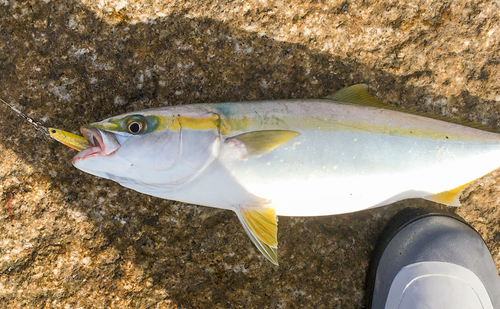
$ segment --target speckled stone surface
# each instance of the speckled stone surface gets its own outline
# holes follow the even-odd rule
[[[475,121],[494,128],[499,128],[500,96],[500,8],[498,2],[473,0],[445,1],[259,1],[55,0],[0,0],[0,97],[43,124],[78,133],[79,126],[128,111],[175,104],[291,98],[319,98],[350,84],[366,83],[379,99],[395,106]],[[420,200],[407,201],[377,209],[332,217],[306,218],[279,217],[279,268],[270,264],[252,245],[233,212],[220,212],[203,221],[202,207],[148,197],[73,169],[71,162],[74,151],[46,138],[11,110],[0,104],[0,308],[363,308],[364,298],[364,279],[375,240],[391,216],[404,207],[425,207],[459,213],[481,233],[493,254],[497,266],[500,270],[500,174],[496,172],[473,183],[462,195],[463,206],[456,210]]]

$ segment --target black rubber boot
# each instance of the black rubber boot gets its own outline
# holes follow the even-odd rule
[[[385,308],[500,308],[500,279],[492,257],[480,235],[460,218],[447,214],[427,211],[420,209],[404,209],[391,219],[378,241],[367,277],[367,290],[368,308],[378,309]]]

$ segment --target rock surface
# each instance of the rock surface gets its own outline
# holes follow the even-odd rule
[[[0,97],[47,126],[78,132],[79,126],[132,110],[188,103],[293,98],[319,98],[350,84],[366,83],[379,99],[395,106],[478,122],[494,128],[499,128],[500,83],[500,27],[498,2],[470,0],[452,1],[299,1],[214,1],[210,0],[162,1],[136,0],[0,0]],[[79,172],[70,165],[74,151],[46,138],[11,110],[0,104],[0,307],[5,308],[355,308],[363,308],[365,275],[376,238],[390,217],[403,207],[439,208],[460,214],[482,234],[500,270],[500,175],[497,171],[473,183],[462,195],[463,206],[457,210],[419,200],[404,201],[384,208],[331,217],[307,218],[279,218],[279,268],[272,265],[256,251],[232,212],[220,212],[203,221],[202,207],[153,198],[122,188],[114,183]]]

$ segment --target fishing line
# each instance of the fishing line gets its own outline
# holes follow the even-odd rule
[[[1,103],[2,102],[9,107],[19,115],[29,122],[29,123],[33,125],[36,130],[40,132],[46,136],[50,137],[49,131],[47,127],[44,126],[34,119],[28,116],[20,111],[15,107],[2,99],[0,99]]]

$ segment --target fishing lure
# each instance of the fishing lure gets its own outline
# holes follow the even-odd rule
[[[48,131],[51,137],[57,141],[75,150],[80,151],[86,149],[90,147],[90,143],[83,137],[79,135],[74,134],[70,132],[65,131],[53,128],[48,128]]]

